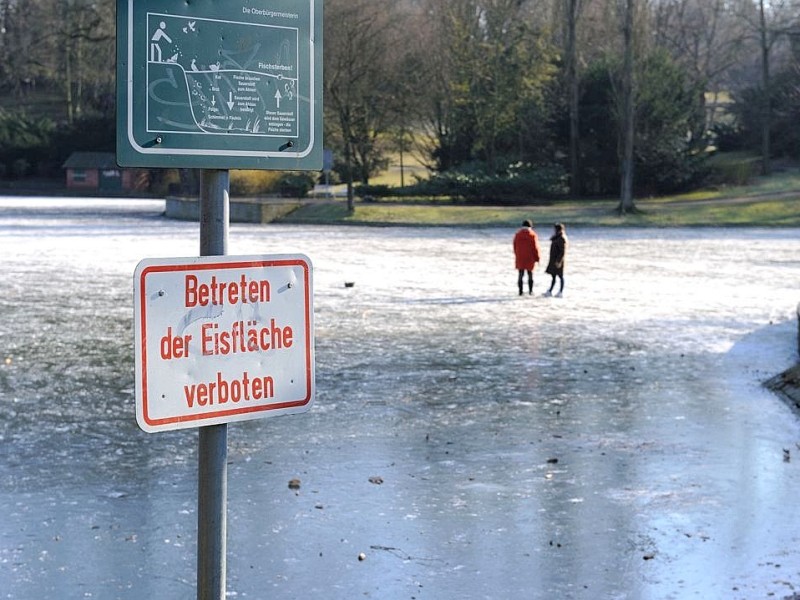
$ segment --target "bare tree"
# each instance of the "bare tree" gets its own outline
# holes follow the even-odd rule
[[[436,157],[436,166],[443,170],[473,159],[483,160],[489,172],[499,170],[501,154],[510,152],[522,129],[530,126],[522,116],[525,109],[541,103],[545,87],[555,77],[554,54],[551,44],[541,29],[530,21],[524,0],[432,0],[426,9],[435,32],[431,36],[433,50],[428,54],[432,84],[428,125],[429,139],[435,143],[430,152]]]
[[[361,181],[366,183],[381,153],[379,145],[381,136],[389,130],[394,118],[392,112],[396,75],[390,68],[392,54],[403,50],[397,35],[399,21],[390,1],[366,0],[328,0],[326,6],[324,39],[325,49],[325,91],[326,107],[334,121],[342,142],[347,184],[347,202],[350,213],[354,210],[354,180],[357,171]]]
[[[415,136],[414,145],[417,156],[430,171],[445,170],[451,166],[451,141],[457,137],[455,115],[458,109],[454,98],[450,91],[456,74],[455,70],[456,56],[461,52],[461,39],[454,31],[453,25],[459,20],[451,12],[450,3],[439,0],[425,0],[422,12],[424,17],[416,34],[419,38],[415,41],[427,50],[423,67],[427,75],[428,83],[425,88],[423,102],[428,106],[421,110],[419,122],[419,135]]]
[[[51,58],[55,54],[53,29],[54,19],[51,11],[56,8],[43,2],[33,2],[26,6],[11,0],[3,0],[0,34],[0,80],[5,88],[18,96],[33,88],[37,82],[46,82],[54,75]]]
[[[109,51],[113,49],[114,35],[113,15],[101,5],[81,0],[63,0],[62,8],[63,14],[59,36],[61,45],[64,49],[63,87],[65,95],[68,120],[71,122],[83,113],[86,88],[102,81],[109,91],[113,85],[113,63],[109,59]]]
[[[64,113],[70,121],[81,113],[87,97],[112,93],[114,85],[114,6],[107,3],[97,3],[86,0],[33,0],[23,3],[10,0],[0,0],[0,80],[6,89],[20,95],[36,89],[62,92]]]
[[[798,8],[792,0],[739,0],[736,4],[736,14],[745,24],[748,36],[757,43],[760,66],[761,130],[761,170],[763,175],[771,173],[771,158],[772,92],[771,71],[774,52],[777,44],[786,40],[787,34],[793,32],[798,18]]]
[[[762,174],[767,176],[771,170],[770,153],[771,103],[770,58],[770,52],[774,39],[767,26],[767,18],[764,0],[758,0],[758,23],[759,43],[761,54],[762,92]]]
[[[695,138],[712,129],[717,118],[716,99],[721,91],[727,88],[727,78],[732,69],[741,59],[745,43],[745,32],[742,21],[730,12],[730,0],[659,0],[653,6],[653,37],[655,44],[668,50],[673,59],[683,66],[694,84],[709,93],[713,99],[709,108],[706,103],[704,94],[699,100],[704,111],[704,120],[697,125],[704,131],[692,131]]]

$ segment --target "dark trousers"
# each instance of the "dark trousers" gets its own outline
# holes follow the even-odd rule
[[[519,294],[522,295],[523,293],[523,286],[524,276],[527,272],[528,284],[528,290],[529,294],[532,294],[533,284],[533,274],[532,270],[527,270],[519,269],[518,272],[518,284]]]

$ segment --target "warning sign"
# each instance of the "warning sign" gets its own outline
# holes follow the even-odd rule
[[[191,258],[147,259],[140,262],[135,271],[134,286],[136,369],[136,412],[138,425],[147,432],[153,432],[210,425],[308,410],[314,395],[314,347],[311,263],[307,257],[300,255],[275,255],[271,256],[226,256]]]

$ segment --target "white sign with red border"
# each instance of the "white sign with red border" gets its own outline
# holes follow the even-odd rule
[[[138,264],[134,275],[136,414],[138,424],[146,433],[212,425],[308,410],[314,398],[315,367],[312,284],[312,267],[309,259],[302,255],[257,255],[184,258],[146,259]]]

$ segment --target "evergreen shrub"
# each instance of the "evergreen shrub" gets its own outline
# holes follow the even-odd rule
[[[482,202],[502,204],[528,203],[535,199],[561,197],[565,195],[568,189],[567,174],[561,166],[556,164],[536,165],[528,163],[517,162],[506,166],[503,170],[495,174],[488,174],[481,163],[468,163],[457,169],[453,169],[435,174],[429,178],[401,188],[390,188],[386,186],[359,186],[357,193],[363,197],[420,197],[456,199],[471,202]]]
[[[278,188],[280,195],[284,197],[303,198],[313,189],[315,182],[315,178],[311,173],[303,172],[284,172],[281,176],[278,183]]]

